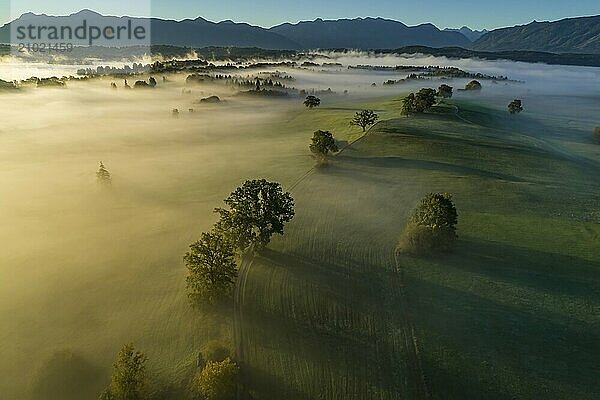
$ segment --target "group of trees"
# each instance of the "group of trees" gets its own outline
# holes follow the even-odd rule
[[[429,88],[422,88],[416,94],[412,93],[403,99],[401,110],[402,114],[407,116],[418,113],[423,113],[431,109],[436,102],[436,90]]]
[[[150,388],[147,367],[147,356],[134,348],[133,344],[125,344],[117,355],[113,366],[113,370],[108,387],[99,395],[99,400],[143,400],[149,398]],[[221,352],[213,353],[209,351],[202,358],[202,362],[197,365],[198,369],[191,382],[190,388],[194,397],[203,400],[230,400],[234,398],[239,370],[238,365],[227,355]]]
[[[446,252],[451,251],[455,241],[457,239],[456,228],[458,221],[458,214],[451,195],[446,193],[428,193],[420,202],[414,211],[412,216],[409,222],[401,236],[397,248],[398,253],[414,255],[425,255],[437,252]]]
[[[445,99],[453,98],[453,87],[446,84],[441,84],[437,91],[430,88],[422,88],[416,93],[411,93],[403,99],[401,110],[401,114],[407,116],[419,113],[423,113],[431,109],[436,104],[436,98]]]
[[[189,250],[184,256],[184,262],[188,270],[187,283],[188,294],[191,300],[213,302],[231,293],[237,274],[236,256],[247,251],[260,251],[269,243],[273,234],[284,234],[284,225],[294,218],[294,202],[289,192],[284,193],[280,184],[262,179],[247,181],[228,196],[224,201],[228,208],[216,208],[215,212],[221,217],[210,232],[202,234],[199,240],[191,244]]]
[[[429,88],[423,88],[416,93],[411,93],[402,100],[401,113],[403,115],[409,116],[414,114],[423,113],[431,109],[436,102],[436,97],[443,99],[450,99],[453,95],[453,87],[443,83],[438,89],[437,92],[433,89]],[[522,99],[515,99],[508,104],[508,109],[511,114],[517,114],[523,111]],[[474,80],[466,85],[465,90],[470,90],[474,91],[481,90],[481,85],[478,81]]]

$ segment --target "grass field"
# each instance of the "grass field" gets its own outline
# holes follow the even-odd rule
[[[453,106],[440,107],[435,114],[409,118],[393,117],[374,126],[367,136],[335,158],[329,167],[315,170],[294,189],[298,213],[283,237],[249,265],[243,290],[241,342],[247,385],[255,398],[334,399],[389,399],[414,398],[464,399],[551,398],[593,399],[600,395],[597,360],[600,342],[600,264],[599,165],[592,152],[573,154],[567,148],[572,141],[584,142],[583,136],[559,135],[530,114],[512,118],[504,112],[466,102],[457,102],[458,115]],[[459,243],[454,254],[425,259],[393,258],[395,243],[417,200],[428,191],[453,192],[459,213]],[[415,328],[414,338],[404,329],[408,322]],[[389,102],[378,108],[398,109],[397,103]],[[409,341],[416,338],[417,360]],[[397,281],[396,267],[402,279]]]
[[[0,253],[0,394],[7,400],[46,400],[54,376],[76,370],[77,390],[68,400],[94,399],[108,379],[115,354],[128,341],[148,355],[152,398],[182,400],[199,352],[213,339],[237,347],[246,389],[259,399],[536,398],[593,398],[598,396],[596,355],[600,336],[599,303],[598,150],[585,141],[592,122],[557,113],[550,118],[538,111],[511,118],[491,103],[493,96],[456,100],[423,117],[399,118],[399,88],[387,88],[380,98],[367,82],[364,98],[335,96],[324,98],[321,108],[307,111],[299,101],[244,100],[221,88],[194,88],[194,98],[216,93],[226,101],[218,106],[199,107],[181,93],[185,76],[179,74],[153,92],[110,91],[108,81],[73,82],[66,91],[23,91],[16,95],[0,95],[11,108],[0,108],[0,203],[3,222],[0,237],[8,251]],[[185,272],[181,258],[188,245],[214,222],[213,208],[245,179],[265,177],[293,190],[297,217],[262,255],[244,264],[235,319],[232,305],[214,309],[190,307],[185,294]],[[432,190],[453,192],[460,216],[458,249],[451,256],[427,259],[395,258],[393,247],[419,197]],[[308,151],[309,138],[316,129],[331,130],[339,141],[356,142],[334,158],[328,167],[318,169]],[[347,125],[355,111],[373,108],[382,120],[366,134]],[[101,159],[113,175],[112,190],[102,191],[96,185],[94,173]],[[185,110],[192,105],[198,109],[173,120],[170,108]],[[75,355],[65,361],[55,357],[66,350]]]

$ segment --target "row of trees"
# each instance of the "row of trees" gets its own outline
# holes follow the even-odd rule
[[[401,111],[403,115],[409,115],[417,113],[422,113],[428,111],[436,102],[436,98],[445,99],[453,98],[453,87],[446,84],[441,84],[437,91],[430,88],[422,88],[416,94],[412,93],[403,99]]]
[[[430,88],[422,88],[416,93],[411,93],[403,99],[401,109],[401,114],[407,116],[423,113],[429,111],[436,103],[436,98],[447,99],[451,98],[453,95],[453,87],[443,83],[436,91]],[[514,99],[508,106],[508,111],[512,114],[517,114],[523,111],[522,99]],[[467,85],[465,90],[481,90],[481,84],[477,81],[470,81]]]
[[[99,397],[99,400],[143,400],[149,398],[149,379],[147,367],[147,356],[134,348],[133,344],[125,344],[117,355],[113,366],[113,370],[109,384]],[[236,384],[239,371],[238,365],[227,356],[220,357],[207,353],[205,361],[203,356],[202,363],[198,365],[198,371],[192,379],[190,387],[193,397],[204,400],[228,400],[233,399],[236,389]]]
[[[207,301],[212,303],[228,295],[232,292],[237,274],[236,256],[241,255],[247,251],[259,252],[269,243],[273,234],[284,234],[284,225],[294,218],[294,202],[289,192],[284,193],[280,184],[261,179],[259,180],[247,180],[224,200],[227,207],[213,210],[221,217],[210,232],[202,233],[200,239],[190,245],[189,250],[183,258],[189,274],[186,279],[188,294],[191,300],[195,302]]]

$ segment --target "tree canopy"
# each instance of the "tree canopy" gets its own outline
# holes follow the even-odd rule
[[[415,111],[414,102],[415,104],[415,97],[414,93],[410,93],[409,95],[405,97],[402,101],[401,114],[404,115],[408,116],[414,113]]]
[[[476,80],[472,80],[471,82],[467,83],[466,87],[465,85],[465,90],[476,91],[481,90],[482,88],[482,86],[480,82]]]
[[[416,94],[412,93],[407,96],[403,100],[401,111],[402,114],[407,116],[416,113],[423,113],[429,110],[435,104],[436,100],[436,90],[429,88],[422,88]]]
[[[206,365],[198,375],[196,380],[199,393],[203,400],[230,400],[234,398],[235,394],[237,376],[239,372],[239,367],[229,357],[222,361],[208,361]]]
[[[258,180],[249,180],[239,187],[224,200],[229,209],[219,208],[214,209],[221,216],[216,225],[216,229],[224,233],[238,249],[244,250],[252,246],[257,250],[264,248],[269,242],[273,234],[283,234],[285,223],[291,221],[294,216],[294,202],[289,192],[284,193],[280,184],[275,182],[270,182],[264,179]]]
[[[443,99],[450,98],[452,97],[453,93],[453,87],[450,86],[446,84],[442,84],[438,89],[437,96],[443,98]]]
[[[457,237],[456,230],[456,226],[458,222],[458,215],[451,195],[444,193],[428,193],[420,202],[414,211],[410,221],[400,239],[398,246],[399,251],[411,254],[420,255],[435,251],[450,251]]]
[[[423,88],[415,95],[415,99],[414,106],[417,113],[422,113],[429,110],[436,102],[436,90],[429,88]]]
[[[455,233],[456,225],[458,221],[458,217],[457,212],[452,200],[452,195],[445,193],[429,193],[422,199],[412,215],[411,221],[419,225],[426,226],[436,229],[448,229]]]
[[[133,344],[125,344],[119,352],[113,366],[113,371],[110,384],[103,394],[100,397],[101,400],[140,400],[144,398],[143,391],[145,385],[146,373],[146,365],[147,357],[142,353],[135,350]]]
[[[184,256],[184,262],[188,270],[188,275],[186,279],[188,295],[193,301],[200,301],[205,300],[212,302],[221,297],[229,293],[233,288],[237,274],[237,266],[235,260],[235,254],[233,245],[219,232],[212,232],[210,233],[202,233],[200,240],[195,242],[190,245],[190,249]]]
[[[509,112],[512,114],[517,114],[523,111],[522,101],[518,99],[515,99],[509,103],[508,108]]]
[[[339,150],[334,138],[331,132],[327,131],[318,130],[314,132],[314,133],[309,146],[311,152],[321,159],[325,159],[330,152],[336,152]]]
[[[357,112],[350,123],[351,126],[358,126],[362,128],[363,132],[365,132],[366,128],[371,125],[375,124],[379,117],[373,110],[361,110],[363,111]]]
[[[308,95],[310,96],[307,96],[304,102],[304,105],[309,108],[317,107],[320,106],[321,100],[317,97],[312,95]]]

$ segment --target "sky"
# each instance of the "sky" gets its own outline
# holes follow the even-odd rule
[[[269,27],[285,22],[295,22],[318,18],[329,19],[363,17],[383,17],[401,21],[408,25],[415,25],[423,23],[432,23],[441,28],[468,26],[474,29],[491,29],[536,21],[554,20],[570,17],[600,14],[600,0],[424,0],[294,0],[167,0],[89,0],[85,1],[71,0],[0,0],[0,23],[3,24],[28,11],[57,15],[69,14],[85,8],[112,15],[147,16],[175,19],[195,18],[201,16],[209,20],[218,21],[229,19],[238,22],[244,22],[265,27]]]

